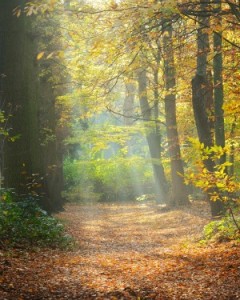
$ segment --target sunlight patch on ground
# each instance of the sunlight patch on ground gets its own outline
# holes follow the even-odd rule
[[[57,250],[41,249],[34,251],[14,251],[0,262],[0,267],[4,268],[0,282],[0,299],[93,299],[98,300],[113,299],[158,300],[180,299],[187,300],[238,299],[240,295],[238,287],[240,286],[239,271],[240,262],[239,247],[229,244],[225,244],[203,247],[193,242],[210,218],[209,208],[203,203],[196,202],[189,208],[166,212],[162,212],[157,205],[147,205],[144,209],[138,204],[114,204],[82,205],[68,204],[64,212],[57,215],[64,221],[69,231],[78,242],[78,247],[70,252]],[[18,279],[13,282],[12,278]]]

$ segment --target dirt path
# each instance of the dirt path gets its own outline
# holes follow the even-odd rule
[[[57,216],[66,224],[70,234],[76,238],[78,245],[77,249],[71,252],[67,252],[56,250],[17,251],[6,253],[1,253],[0,260],[0,299],[14,300],[31,299],[137,299],[184,299],[188,300],[207,299],[240,299],[240,259],[239,246],[228,243],[210,247],[196,247],[193,242],[200,234],[204,225],[209,221],[210,217],[208,210],[202,203],[197,203],[190,209],[163,212],[155,205],[104,205],[90,206],[68,205],[65,211]]]

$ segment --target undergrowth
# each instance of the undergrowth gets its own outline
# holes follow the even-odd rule
[[[75,202],[84,202],[88,203],[92,202],[121,201],[127,201],[132,200],[141,195],[150,193],[153,188],[153,182],[151,164],[144,159],[136,156],[131,158],[115,157],[110,159],[80,160],[76,160],[66,159],[64,164],[65,184],[66,191],[65,191],[64,195],[68,201]]]
[[[73,242],[73,239],[65,233],[64,226],[55,218],[48,215],[47,212],[41,209],[38,204],[37,197],[27,196],[19,199],[12,191],[2,191],[0,195],[0,242],[1,247],[27,247],[31,246],[50,247],[54,248],[58,247],[63,248],[69,248]]]
[[[240,242],[240,233],[239,229],[240,221],[240,216],[239,211],[234,213],[234,216],[230,213],[226,214],[222,219],[213,221],[206,225],[204,228],[203,232],[204,236],[202,242],[222,242],[234,240],[238,242]]]

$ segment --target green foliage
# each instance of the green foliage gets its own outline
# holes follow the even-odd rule
[[[152,178],[151,163],[147,164],[145,159],[138,157],[131,157],[127,158],[119,157],[114,157],[107,160],[103,159],[99,159],[87,161],[72,161],[68,158],[65,162],[64,169],[67,190],[65,194],[68,200],[73,201],[108,201],[133,200],[139,195],[150,192],[152,188]]]
[[[224,148],[217,146],[203,148],[205,146],[194,139],[191,139],[192,146],[191,150],[192,152],[188,159],[188,163],[191,167],[191,169],[189,168],[185,174],[185,183],[192,185],[202,190],[203,192],[207,192],[210,196],[212,201],[220,200],[226,203],[227,202],[232,200],[234,194],[239,190],[240,184],[238,177],[229,175],[226,171],[233,163],[227,162],[221,164],[217,162],[224,153],[228,154],[229,149],[226,147]],[[214,171],[211,172],[204,167],[203,161],[209,159],[213,160],[215,163]]]
[[[46,146],[50,143],[55,141],[56,140],[56,136],[53,131],[52,129],[48,128],[41,128],[41,146]]]
[[[204,227],[204,237],[202,242],[208,242],[206,241],[217,242],[221,242],[233,240],[238,240],[236,241],[240,242],[240,234],[239,229],[233,219],[231,215],[227,215],[220,220],[213,221],[208,224]],[[235,217],[235,221],[239,224],[240,224],[240,215],[239,215]]]
[[[9,141],[14,142],[21,137],[19,136],[21,135],[17,135],[13,136],[10,134],[11,128],[9,128],[8,123],[9,119],[13,116],[9,114],[8,114],[4,111],[0,109],[0,136],[3,140],[5,139]]]
[[[7,246],[18,247],[39,246],[46,247],[44,246],[53,247],[66,247],[70,245],[72,241],[71,237],[65,234],[63,225],[56,219],[50,216],[38,206],[36,197],[28,196],[21,198],[14,194],[14,192],[10,190],[1,190],[0,207],[0,232],[2,245]]]

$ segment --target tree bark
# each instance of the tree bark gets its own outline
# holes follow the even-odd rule
[[[12,127],[11,135],[19,135],[19,138],[14,142],[7,142],[4,151],[4,186],[15,189],[19,194],[26,195],[36,195],[40,200],[39,204],[45,209],[49,211],[53,211],[62,208],[62,199],[60,193],[62,186],[62,180],[59,176],[55,183],[59,182],[60,184],[50,184],[51,178],[56,178],[56,175],[49,174],[49,166],[55,166],[55,173],[61,174],[61,164],[56,162],[56,154],[57,148],[55,143],[51,156],[51,149],[47,150],[43,149],[41,137],[43,112],[43,106],[46,103],[41,102],[41,86],[39,82],[38,73],[39,70],[36,58],[38,51],[32,28],[31,18],[27,17],[23,14],[18,18],[13,15],[13,9],[20,5],[23,9],[26,2],[16,0],[10,1],[0,0],[0,9],[1,13],[0,17],[1,31],[4,32],[4,45],[0,45],[1,52],[5,53],[3,64],[2,62],[0,73],[5,74],[1,86],[2,92],[6,100],[6,105],[12,106],[11,129]],[[56,119],[52,109],[45,112],[44,118],[51,120]],[[45,94],[44,99],[49,99],[49,95]],[[49,163],[46,167],[46,159]]]
[[[229,161],[231,164],[231,165],[228,169],[228,173],[230,176],[234,176],[234,171],[235,155],[235,148],[234,137],[237,125],[237,117],[235,114],[234,119],[234,120],[231,126],[230,137],[231,140],[230,145],[230,150]]]
[[[164,59],[164,67],[165,85],[167,93],[165,97],[165,113],[167,129],[168,148],[170,159],[171,167],[172,189],[172,198],[171,200],[173,205],[184,205],[189,204],[187,188],[184,182],[184,172],[180,149],[176,115],[176,90],[175,92],[176,85],[175,72],[173,51],[172,38],[172,26],[170,21],[166,20],[164,26],[163,37]]]
[[[208,75],[207,62],[208,54],[210,50],[209,39],[208,33],[203,30],[209,27],[209,18],[205,16],[201,16],[199,19],[199,26],[197,36],[197,45],[198,49],[196,74],[192,81],[192,100],[195,120],[198,134],[199,140],[204,146],[204,148],[208,147],[212,147],[214,145],[212,129],[212,122],[210,113],[213,100],[213,88],[212,83]],[[214,190],[210,188],[207,193],[208,200],[210,204],[212,216],[218,216],[222,214],[223,208],[223,203],[219,200],[215,201],[211,201],[211,194]],[[214,172],[215,162],[209,157],[203,161],[205,168],[210,172]],[[208,3],[204,0],[200,0],[201,4],[201,9],[205,11],[207,8]],[[204,28],[203,23],[205,26]]]
[[[133,117],[134,113],[134,101],[136,92],[136,88],[134,83],[132,79],[127,78],[125,82],[125,97],[123,106],[124,124],[126,126],[131,126],[133,123],[133,119],[130,117]]]
[[[223,85],[223,80],[222,75],[223,67],[222,44],[222,35],[219,31],[218,34],[214,33],[213,39],[215,56],[213,60],[213,67],[214,77],[213,75],[214,83],[214,95],[215,117],[215,139],[216,145],[221,146],[223,149],[225,146],[225,130],[224,117],[223,104],[224,100]],[[217,15],[215,19],[215,25],[221,26],[222,19],[221,16],[221,0],[216,0],[217,4],[216,13]],[[220,157],[219,163],[222,164],[226,162],[226,153]]]
[[[148,102],[147,93],[147,79],[146,70],[143,68],[138,71],[138,81],[139,97],[140,105],[142,116],[144,120],[146,129],[146,138],[148,143],[153,169],[156,186],[156,190],[158,195],[158,201],[162,203],[168,202],[168,188],[163,166],[161,162],[161,147],[158,133],[156,133],[154,127],[154,123],[151,124],[151,108]]]

